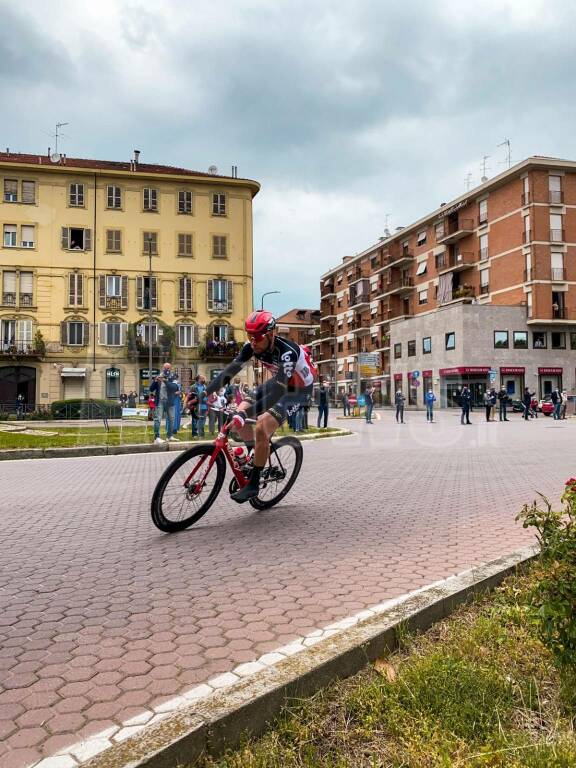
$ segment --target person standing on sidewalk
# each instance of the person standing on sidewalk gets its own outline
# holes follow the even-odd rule
[[[364,393],[366,406],[366,412],[365,410],[367,424],[373,424],[372,419],[372,415],[374,403],[373,401],[375,389],[374,386],[369,386]]]
[[[502,387],[499,392],[497,397],[499,402],[499,421],[510,421],[507,417],[507,405],[509,398],[506,388]]]
[[[404,424],[404,411],[405,397],[401,389],[398,389],[395,395],[396,417],[396,422]]]
[[[568,401],[568,396],[566,391],[564,390],[561,394],[562,398],[562,402],[560,412],[560,417],[563,421],[567,418],[566,416]]]
[[[489,422],[491,421],[492,402],[492,398],[490,390],[486,390],[484,394],[483,399],[486,415],[486,421]]]
[[[318,412],[317,427],[321,427],[322,416],[325,430],[327,428],[329,407],[329,390],[323,379],[320,383],[317,395]]]
[[[433,415],[434,403],[436,400],[436,396],[435,396],[432,388],[430,387],[426,393],[425,396],[426,412],[427,422],[433,423]]]
[[[349,398],[348,394],[346,390],[344,390],[341,395],[341,399],[343,410],[343,416],[350,416],[350,407]]]
[[[154,443],[161,443],[165,442],[160,436],[160,428],[166,412],[168,414],[167,427],[167,441],[172,442],[179,442],[179,440],[173,436],[174,410],[174,402],[178,388],[178,384],[174,382],[171,373],[171,363],[165,363],[160,375],[156,377],[150,386],[150,392],[155,396],[154,423]]]
[[[558,421],[560,418],[560,413],[562,401],[562,397],[560,392],[558,388],[557,388],[552,391],[551,396],[551,400],[554,406],[553,419]]]
[[[523,398],[524,413],[523,417],[527,422],[530,416],[533,393],[530,393],[529,388],[525,387]]]
[[[464,385],[461,392],[460,396],[461,412],[461,424],[471,425],[470,416],[471,392],[468,386]]]

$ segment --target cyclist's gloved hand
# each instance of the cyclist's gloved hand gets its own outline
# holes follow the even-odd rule
[[[236,412],[230,422],[230,429],[236,431],[237,431],[243,428],[245,424],[246,418],[245,414],[242,412]]]

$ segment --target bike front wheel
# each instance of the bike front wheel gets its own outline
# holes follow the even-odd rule
[[[287,494],[295,483],[302,465],[303,451],[300,441],[295,438],[287,436],[271,442],[271,447],[269,461],[262,471],[260,477],[260,488],[258,497],[250,499],[250,503],[256,510],[266,510],[280,502]]]
[[[208,510],[214,502],[220,491],[225,477],[226,466],[223,454],[219,453],[211,467],[210,462],[214,450],[212,446],[205,445],[195,447],[181,454],[169,465],[161,476],[154,491],[151,507],[152,521],[161,531],[169,533],[180,531],[196,523]]]

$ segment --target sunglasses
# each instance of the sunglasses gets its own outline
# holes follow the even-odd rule
[[[262,341],[266,338],[266,334],[263,334],[259,335],[249,335],[248,338],[251,343],[258,343]]]

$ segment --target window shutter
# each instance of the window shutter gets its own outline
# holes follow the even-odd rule
[[[185,278],[179,278],[179,310],[183,312],[185,305]]]
[[[106,330],[107,324],[101,321],[98,325],[98,345],[106,345]]]
[[[85,229],[84,232],[84,250],[91,250],[92,246],[92,233],[91,229]]]
[[[192,346],[197,347],[199,344],[199,329],[197,325],[193,323],[192,328]]]
[[[122,346],[126,344],[127,332],[128,327],[128,323],[124,322],[120,324],[120,345]]]
[[[68,342],[68,324],[65,320],[60,323],[60,336],[61,344],[66,345]]]
[[[227,297],[228,311],[232,311],[233,309],[233,281],[229,280],[228,283],[228,292]]]
[[[17,201],[18,191],[18,181],[16,180],[4,179],[4,186],[5,200],[9,202]]]
[[[121,278],[121,308],[128,308],[128,276],[124,275]]]
[[[114,230],[114,247],[115,251],[120,253],[122,249],[121,236],[121,230]]]
[[[137,276],[136,281],[136,305],[139,310],[143,308],[143,276]]]
[[[35,204],[35,181],[22,181],[22,203]]]
[[[212,311],[214,302],[213,297],[213,280],[207,280],[207,305],[208,311]]]
[[[184,249],[184,235],[182,234],[178,234],[178,255],[184,255],[185,250]]]
[[[72,272],[69,276],[69,290],[68,305],[72,306],[76,304],[76,274]]]
[[[83,289],[84,275],[77,272],[76,277],[76,303],[81,306],[84,302],[83,301]]]
[[[157,309],[157,278],[152,276],[150,283],[150,300],[152,309]]]
[[[84,205],[84,186],[83,184],[79,184],[78,186],[77,184],[77,197],[79,207]]]
[[[89,344],[90,330],[90,323],[84,321],[83,326],[83,331],[82,342],[83,346],[87,346]]]
[[[61,232],[61,243],[62,249],[68,250],[69,248],[69,228],[67,227],[62,227]]]
[[[99,308],[105,308],[106,304],[106,275],[99,275]]]

